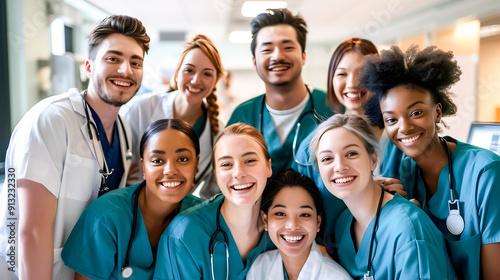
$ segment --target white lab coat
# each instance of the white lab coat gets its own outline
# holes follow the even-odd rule
[[[144,132],[150,124],[159,119],[174,118],[174,101],[179,91],[172,92],[152,93],[136,96],[121,108],[120,112],[130,125],[132,130],[132,140],[133,146],[132,150],[133,156],[133,161],[139,165],[139,169],[130,176],[136,180],[129,180],[128,184],[135,184],[142,181],[142,167],[140,163],[140,141]],[[200,156],[196,178],[197,182],[196,189],[193,194],[203,198],[208,198],[219,191],[219,189],[213,177],[212,166],[212,144],[216,138],[211,136],[211,131],[210,122],[207,120],[202,134],[199,140],[200,144]],[[224,128],[224,124],[219,122],[220,132]],[[200,177],[204,171],[203,178]]]
[[[323,254],[316,244],[316,242],[313,242],[310,253],[306,261],[299,274],[298,280],[312,280],[335,279],[343,280],[346,279],[352,279],[348,272],[338,264]],[[280,280],[284,279],[283,261],[279,251],[277,249],[260,254],[254,262],[248,272],[246,279],[249,280],[261,280],[265,279],[270,280]]]
[[[29,110],[16,127],[11,137],[5,160],[6,180],[0,194],[0,216],[2,224],[0,230],[0,279],[17,279],[17,266],[14,275],[4,268],[11,267],[10,258],[7,254],[10,250],[10,246],[15,245],[15,257],[16,265],[19,260],[18,245],[18,231],[19,227],[17,193],[17,189],[13,198],[12,187],[8,185],[9,170],[15,169],[16,184],[18,179],[27,179],[40,183],[50,191],[58,200],[57,210],[54,223],[54,256],[53,279],[73,279],[73,272],[62,263],[61,252],[70,233],[81,214],[88,204],[97,198],[98,191],[101,181],[100,168],[96,158],[101,162],[103,158],[101,145],[98,141],[94,129],[94,143],[90,140],[81,93],[76,89],[71,89],[66,93],[44,99]],[[117,124],[122,158],[125,172],[119,187],[124,187],[132,159],[126,159],[126,141],[120,124]],[[15,199],[15,208],[12,213],[6,209],[8,199]],[[131,133],[129,125],[124,120],[124,126],[130,143]],[[15,223],[14,233],[7,226],[11,222]],[[94,147],[98,147],[97,156]],[[92,118],[90,111],[88,116]],[[9,242],[15,240],[15,244]]]

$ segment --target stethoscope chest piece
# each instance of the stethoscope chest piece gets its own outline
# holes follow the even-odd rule
[[[364,274],[363,279],[364,280],[374,280],[373,276],[371,276],[370,277],[369,272],[368,272]]]
[[[451,199],[448,203],[449,213],[449,215],[446,220],[446,224],[448,231],[454,235],[459,235],[463,232],[464,228],[464,220],[462,216],[460,215],[459,202],[456,198],[452,203]]]
[[[133,270],[131,266],[125,266],[127,267],[123,267],[121,273],[122,278],[127,278],[131,277],[132,273],[133,275]]]

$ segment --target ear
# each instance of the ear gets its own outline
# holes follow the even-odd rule
[[[269,159],[267,165],[267,178],[270,178],[272,175],[272,163],[271,159]]]
[[[374,152],[371,156],[372,161],[371,164],[371,171],[373,172],[376,168],[377,164],[377,160],[378,156],[376,151],[374,151]]]
[[[302,54],[302,66],[304,66],[306,61],[306,54],[305,50]]]
[[[86,60],[84,65],[85,71],[85,73],[88,74],[86,75],[90,77],[91,73],[92,63],[90,60]]]
[[[142,174],[144,181],[146,179],[145,176],[145,172],[144,174],[145,166],[144,161],[141,157],[141,164],[143,172],[143,174]]]
[[[252,62],[254,66],[255,68],[256,66],[256,60],[254,55],[252,58]]]
[[[321,231],[320,230],[320,228],[322,220],[320,215],[317,215],[317,232]]]
[[[441,103],[437,103],[436,106],[435,111],[436,109],[436,123],[440,123],[441,122],[442,114],[442,105]]]
[[[265,214],[261,209],[260,213],[261,211],[261,217],[263,221],[265,229],[265,231],[268,231],[268,219],[267,214]]]

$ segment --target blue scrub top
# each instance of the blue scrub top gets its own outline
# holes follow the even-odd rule
[[[270,114],[265,105],[264,108],[264,113],[261,118],[262,105],[264,101],[264,94],[247,101],[239,105],[234,111],[227,125],[230,125],[239,122],[245,123],[253,126],[258,129],[263,135],[272,159],[273,178],[281,171],[289,169],[294,161],[292,147],[293,141],[296,131],[296,124],[286,139],[284,144],[282,145],[276,132]],[[312,112],[311,102],[310,100],[297,121],[301,120],[301,124],[296,146],[298,148],[303,139],[314,130],[319,121],[314,118]],[[314,89],[311,94],[315,109],[322,121],[334,114],[326,102],[326,93],[320,90]],[[261,121],[264,127],[260,127]]]
[[[447,229],[445,223],[449,213],[448,204],[450,197],[449,172],[448,164],[444,166],[440,173],[437,192],[426,202],[426,188],[421,177],[416,178],[416,163],[410,157],[403,160],[401,167],[401,180],[409,197],[413,197],[415,185],[417,189],[417,198],[423,204],[423,209],[430,217],[444,235],[449,249],[451,258],[458,276],[465,279],[480,279],[481,272],[480,253],[481,245],[500,242],[500,188],[500,156],[490,151],[464,143],[458,141],[450,137],[444,137],[449,141],[453,141],[458,145],[452,153],[451,157],[454,176],[454,196],[460,200],[459,206],[461,215],[464,219],[465,225],[464,230],[460,236],[453,236]]]
[[[156,269],[154,279],[212,279],[209,249],[210,238],[216,230],[216,220],[217,208],[225,196],[220,195],[196,207],[190,209],[177,215],[162,235],[158,248]],[[251,265],[260,253],[276,248],[265,231],[258,246],[249,253],[244,264],[232,235],[221,213],[220,215],[220,227],[228,235],[229,265],[229,279],[233,280],[244,279]],[[214,261],[215,279],[226,279],[226,252],[223,243],[223,234],[218,234],[215,240]]]
[[[423,211],[401,196],[395,194],[393,199],[389,201],[382,207],[376,232],[372,255],[372,266],[371,275],[376,279],[456,279],[453,267],[447,255],[445,242],[442,234]],[[362,238],[358,251],[356,251],[351,232],[353,217],[348,209],[342,213],[337,222],[336,229],[337,244],[341,265],[356,279],[361,279],[367,270],[369,250],[375,217],[371,222]]]
[[[124,265],[128,244],[132,233],[133,207],[137,191],[145,182],[130,187],[114,190],[98,198],[85,209],[72,231],[62,251],[62,258],[65,265],[82,275],[92,279],[121,279],[121,270]],[[132,279],[151,279],[154,273],[155,255],[151,248],[147,232],[140,208],[138,206],[136,230],[129,256],[129,263],[133,270]],[[202,202],[200,198],[188,194],[182,201],[181,210]]]
[[[309,145],[311,141],[313,132],[311,132],[301,143],[296,155],[299,162],[304,163],[313,163],[310,165],[303,165],[293,162],[291,167],[298,172],[307,176],[315,182],[320,191],[325,211],[325,229],[322,237],[325,241],[328,238],[335,238],[331,236],[334,232],[336,222],[339,216],[346,208],[344,202],[336,197],[326,188],[322,179],[316,163],[311,162],[309,152]],[[387,141],[384,151],[384,158],[380,168],[381,176],[386,177],[399,179],[399,172],[401,160],[405,156],[391,141]]]

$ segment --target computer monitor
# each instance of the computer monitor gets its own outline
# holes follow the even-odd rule
[[[471,125],[467,142],[470,144],[487,149],[496,153],[500,155],[500,123],[489,123],[473,122]]]

